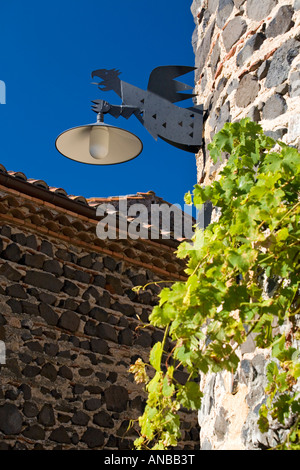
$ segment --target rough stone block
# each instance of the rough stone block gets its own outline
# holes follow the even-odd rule
[[[300,46],[300,42],[295,39],[289,39],[275,52],[271,61],[270,65],[265,82],[265,87],[270,88],[275,87],[287,80],[291,67],[292,62],[299,53]]]
[[[94,449],[92,448],[102,447],[104,443],[104,435],[102,431],[98,429],[90,427],[89,427],[82,436],[81,441],[85,443],[89,448]]]
[[[38,271],[28,271],[25,277],[24,282],[34,286],[42,288],[56,293],[60,292],[63,286],[63,282],[50,273],[46,273]]]
[[[27,427],[23,432],[24,437],[25,437],[32,440],[43,440],[45,437],[45,433],[44,429],[40,426],[36,424],[34,424],[32,425]]]
[[[63,273],[63,269],[60,263],[56,260],[46,260],[43,265],[43,270],[49,272],[58,276],[61,276]]]
[[[277,4],[279,0],[247,0],[247,7],[246,11],[248,17],[254,20],[259,21],[267,17],[272,10]]]
[[[15,285],[8,286],[6,289],[6,295],[8,295],[8,296],[22,299],[26,299],[28,297],[27,294],[23,288],[20,284],[13,284]]]
[[[38,411],[39,411],[35,403],[28,401],[26,401],[23,406],[23,412],[26,417],[31,418],[35,417],[38,415]]]
[[[87,268],[91,268],[93,263],[93,259],[91,255],[89,254],[84,256],[80,258],[79,258],[77,262],[79,266]]]
[[[38,341],[30,341],[26,343],[26,347],[31,351],[36,352],[43,352],[43,348],[40,342]]]
[[[56,256],[63,261],[73,262],[72,261],[73,257],[71,252],[63,249],[58,249],[56,252]]]
[[[52,364],[48,363],[44,365],[41,370],[40,375],[45,377],[52,382],[53,382],[56,380],[57,376],[57,371],[55,367]]]
[[[78,370],[79,375],[82,377],[88,377],[92,375],[94,371],[93,370],[92,368],[82,368]]]
[[[74,273],[74,279],[80,282],[88,284],[90,283],[91,275],[87,272],[80,270],[75,270]]]
[[[99,337],[106,340],[114,342],[118,342],[117,334],[115,328],[107,324],[103,324],[105,323],[98,325],[97,328],[96,332]]]
[[[300,71],[295,71],[297,72],[293,72],[290,76],[290,97],[293,98],[300,96]]]
[[[94,415],[93,419],[93,423],[101,427],[109,428],[113,428],[114,426],[114,422],[112,418],[109,414],[104,411],[100,411],[100,412]]]
[[[111,297],[108,291],[103,291],[102,295],[99,301],[98,300],[98,305],[99,305],[104,308],[110,308],[111,301]]]
[[[41,244],[40,251],[52,258],[53,256],[53,245],[49,242],[47,240],[43,240]]]
[[[53,426],[55,423],[55,418],[53,408],[51,404],[50,406],[47,402],[42,408],[38,416],[38,422],[44,426],[49,427],[49,426]]]
[[[16,281],[16,282],[20,280],[22,276],[23,275],[8,263],[6,263],[0,266],[0,275],[4,276],[7,279],[11,281]]]
[[[22,312],[27,314],[35,316],[39,315],[39,308],[38,304],[36,304],[26,301],[21,301],[22,308]]]
[[[240,8],[245,2],[245,0],[233,0],[234,2],[234,4],[236,8],[240,9]]]
[[[13,243],[12,243],[8,245],[5,250],[2,251],[1,257],[7,260],[14,262],[19,262],[21,257],[21,253],[20,249],[17,244]]]
[[[283,136],[287,133],[287,129],[285,128],[279,128],[281,129],[277,129],[274,131],[265,131],[265,135],[266,135],[277,141],[278,140],[282,139]]]
[[[116,302],[112,305],[112,309],[116,311],[120,312],[126,315],[127,316],[131,317],[135,315],[135,309],[132,304]]]
[[[223,127],[225,123],[230,121],[231,120],[230,107],[230,103],[228,100],[221,108],[221,109],[216,121],[216,125],[215,132],[219,132]],[[150,304],[152,296],[148,293],[148,297],[147,302],[143,302],[149,304]],[[142,295],[143,295],[147,294],[146,293],[145,291]]]
[[[228,419],[226,419],[226,411],[222,406],[217,417],[215,421],[214,430],[215,433],[218,439],[218,440],[222,440],[228,431],[229,423]]]
[[[101,399],[94,398],[90,398],[84,402],[84,406],[86,410],[90,411],[94,411],[100,408],[102,404],[102,403]]]
[[[203,39],[196,52],[195,63],[195,65],[197,68],[195,79],[197,81],[203,69],[211,46],[211,42],[215,27],[215,22],[214,20],[207,30]]]
[[[11,238],[11,228],[9,226],[5,225],[3,226],[2,226],[0,230],[1,230],[2,237],[3,236],[9,238]]]
[[[44,303],[39,304],[39,308],[40,316],[45,320],[48,325],[55,326],[57,325],[59,318],[59,317],[55,311],[48,305]]]
[[[127,409],[127,405],[129,398],[127,389],[121,386],[117,385],[111,385],[111,386],[107,388],[104,392],[105,399],[107,410],[111,411],[120,412],[124,411]]]
[[[75,301],[75,300],[71,298],[66,298],[68,299],[61,300],[58,306],[61,308],[69,310],[76,311],[79,305],[79,303]]]
[[[131,283],[132,281],[133,286],[144,286],[147,282],[147,278],[145,274],[139,273],[141,274],[131,275],[130,277]]]
[[[234,4],[232,0],[220,0],[217,12],[217,24],[219,28],[223,28],[234,7]]]
[[[105,276],[100,275],[96,275],[93,282],[94,285],[104,288],[106,283],[106,279]]]
[[[82,426],[86,426],[88,423],[90,419],[90,417],[85,413],[81,411],[76,411],[78,412],[75,412],[72,418],[72,423],[76,425]]]
[[[262,119],[271,120],[269,119],[274,119],[279,116],[285,113],[287,109],[287,105],[286,102],[282,96],[278,94],[274,94],[267,100],[263,109],[262,114]]]
[[[222,35],[224,44],[226,51],[227,52],[229,52],[232,47],[240,38],[246,31],[247,29],[247,25],[246,21],[239,16],[231,20],[226,26],[224,30]]]
[[[123,295],[124,292],[122,287],[120,279],[116,277],[111,275],[107,275],[106,278],[106,282],[105,289],[114,294]]]
[[[77,297],[79,293],[79,289],[77,285],[72,282],[68,280],[65,280],[62,290],[69,295],[75,297]]]
[[[27,253],[23,256],[22,261],[26,266],[29,266],[38,269],[42,268],[43,265],[45,260],[45,256],[41,254],[31,254]]]
[[[48,356],[55,357],[59,350],[59,348],[57,344],[53,343],[46,343],[44,346],[44,351]]]
[[[40,368],[36,366],[32,366],[26,365],[22,372],[24,376],[32,378],[37,376],[40,372]]]
[[[257,74],[258,79],[260,80],[264,79],[267,75],[270,65],[270,61],[267,60],[263,62],[258,69]]]
[[[97,326],[95,322],[91,320],[89,320],[85,322],[84,328],[84,332],[86,335],[93,336],[97,336]]]
[[[23,422],[21,413],[15,405],[7,403],[3,404],[5,405],[0,406],[0,429],[4,434],[9,435],[14,435],[20,433],[22,428],[22,422]]]
[[[82,298],[85,300],[95,299],[93,300],[97,302],[100,300],[101,296],[97,289],[93,286],[91,286],[83,293]]]
[[[289,142],[293,142],[295,139],[299,138],[300,134],[300,113],[298,113],[293,115],[292,115],[289,120],[288,133],[288,140]]]
[[[123,344],[128,346],[132,346],[133,342],[133,335],[132,331],[128,328],[125,329],[120,331],[119,334],[118,339],[119,337],[119,344]]]
[[[253,53],[260,48],[265,39],[265,35],[262,33],[256,33],[249,39],[248,40],[242,50],[238,53],[236,61],[238,67],[242,67],[242,66],[246,61],[247,60],[252,57]]]
[[[152,341],[151,335],[148,333],[144,331],[140,331],[142,332],[139,332],[137,338],[134,342],[135,345],[137,345],[147,348],[151,347]]]
[[[266,35],[269,39],[271,37],[276,37],[288,31],[293,25],[292,19],[294,11],[292,7],[288,5],[283,5],[278,11],[276,15],[273,19],[268,26],[266,30]]]
[[[0,313],[0,326],[5,326],[3,325],[7,324],[7,322],[4,316]]]
[[[107,256],[103,258],[103,263],[105,268],[109,269],[111,271],[115,271],[117,264],[117,262],[111,257]]]
[[[212,71],[212,75],[214,76],[216,72],[217,68],[220,58],[221,53],[221,49],[219,44],[219,40],[218,39],[214,47],[210,56],[210,64]],[[207,78],[205,74],[201,81],[201,88],[202,92],[204,91],[207,85]],[[205,73],[207,72],[205,69]]]
[[[71,311],[65,311],[61,316],[59,320],[58,325],[62,328],[63,328],[72,332],[74,332],[78,329],[80,322],[79,316],[75,313]]]
[[[87,315],[90,311],[92,307],[90,303],[87,301],[83,301],[77,308],[77,312],[78,312],[83,315]]]
[[[100,322],[106,322],[108,318],[108,313],[103,309],[99,307],[95,307],[91,309],[89,313],[89,316]]]
[[[211,14],[215,12],[217,8],[219,1],[220,0],[208,0],[207,5],[208,10]],[[200,2],[199,8],[202,3],[203,3],[202,0],[198,1],[199,4]]]
[[[21,384],[19,388],[19,389],[23,394],[24,401],[25,400],[30,400],[31,398],[31,389],[29,385],[25,384]]]
[[[73,378],[73,373],[71,369],[65,365],[64,365],[59,368],[58,375],[69,380],[72,380]]]
[[[257,106],[255,106],[251,108],[247,115],[253,122],[259,122],[260,120],[260,114],[259,110]]]
[[[14,233],[13,235],[12,233],[11,239],[18,244],[23,245],[27,244],[26,243],[26,237],[24,233]]]
[[[63,426],[60,426],[52,431],[49,437],[50,440],[58,443],[67,444],[71,444],[71,440],[66,430]]]
[[[91,350],[96,353],[105,354],[107,354],[109,350],[108,344],[104,340],[100,339],[92,338],[90,344]]]
[[[36,236],[32,234],[33,235],[29,235],[26,239],[26,246],[32,249],[37,250],[38,247],[37,242]]]
[[[238,107],[245,108],[253,102],[257,96],[259,91],[259,84],[257,78],[253,75],[247,73],[241,80],[238,88],[236,94],[236,103]]]

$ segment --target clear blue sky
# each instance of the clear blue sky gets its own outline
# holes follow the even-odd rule
[[[134,160],[120,165],[106,166],[92,166],[74,162],[60,155],[55,148],[56,137],[63,131],[72,127],[94,122],[97,115],[89,109],[93,99],[106,99],[113,104],[119,104],[117,95],[115,102],[91,83],[91,71],[100,68],[118,68],[122,71],[121,79],[145,89],[152,69],[161,65],[194,65],[194,56],[191,43],[192,34],[195,26],[190,9],[192,0],[54,0],[47,2],[36,0],[1,0],[0,55],[0,79],[6,83],[7,92],[5,105],[0,105],[1,153],[0,162],[9,170],[24,172],[28,178],[44,179],[50,186],[62,187],[70,194],[88,197],[132,194],[152,190],[159,196],[173,203],[183,204],[183,196],[196,182],[196,167],[194,155],[177,149],[160,140],[156,142],[133,116],[129,120],[107,117],[106,122],[125,128],[139,136],[145,146],[142,154]],[[194,77],[192,73],[180,78],[192,86]],[[179,106],[191,106],[191,102],[187,101]]]

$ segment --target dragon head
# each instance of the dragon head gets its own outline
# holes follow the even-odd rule
[[[103,69],[99,69],[92,72],[92,79],[96,76],[102,79],[102,80],[103,81],[98,83],[98,88],[102,91],[108,91],[115,90],[119,86],[120,82],[119,76],[121,72],[119,70],[115,69],[109,69],[111,70]]]

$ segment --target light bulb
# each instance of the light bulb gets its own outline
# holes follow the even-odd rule
[[[108,155],[109,151],[109,132],[107,126],[96,126],[98,125],[92,127],[90,132],[89,149],[90,155],[95,159],[103,159]]]

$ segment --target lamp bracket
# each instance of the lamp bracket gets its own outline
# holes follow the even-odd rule
[[[98,114],[109,114],[116,118],[120,117],[121,116],[127,119],[133,115],[131,114],[140,114],[140,109],[135,107],[124,105],[112,105],[106,101],[100,99],[98,100],[91,101],[93,102],[92,110]]]

